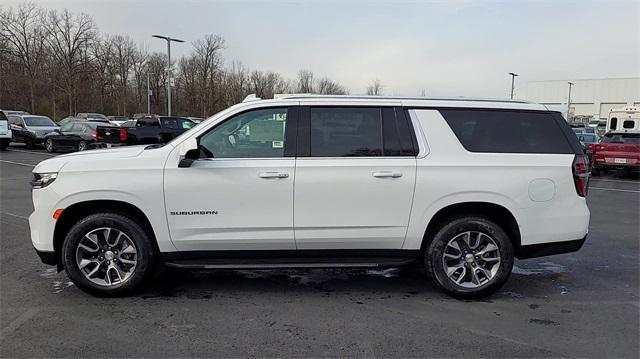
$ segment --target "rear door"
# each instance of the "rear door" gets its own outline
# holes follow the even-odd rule
[[[406,234],[414,190],[416,169],[416,153],[406,119],[400,110],[392,107],[304,107],[298,134],[298,156],[296,160],[295,204],[294,209],[296,245],[298,249],[401,249]]]

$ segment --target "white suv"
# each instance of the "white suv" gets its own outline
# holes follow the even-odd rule
[[[101,295],[121,294],[139,287],[159,263],[172,267],[221,269],[361,267],[396,266],[419,263],[442,289],[456,296],[477,298],[495,292],[509,277],[514,259],[577,251],[585,241],[590,217],[585,198],[588,181],[588,164],[579,142],[559,113],[548,111],[544,105],[515,101],[328,96],[299,96],[267,100],[250,100],[222,111],[165,145],[137,146],[62,155],[42,162],[34,169],[33,198],[35,210],[30,219],[32,242],[43,262],[63,268],[80,288]]]

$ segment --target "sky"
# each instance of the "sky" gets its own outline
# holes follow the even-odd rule
[[[640,1],[334,1],[203,1],[42,0],[34,2],[45,8],[85,12],[93,17],[101,33],[130,35],[137,43],[144,44],[152,51],[166,51],[166,42],[151,38],[151,34],[161,34],[185,40],[183,44],[172,44],[172,59],[191,52],[191,42],[209,34],[219,34],[226,40],[225,61],[239,60],[251,69],[273,70],[293,79],[300,69],[310,69],[317,77],[326,76],[346,86],[352,94],[365,93],[367,84],[376,79],[382,82],[385,95],[417,96],[424,90],[427,96],[460,96],[509,97],[511,82],[508,72],[518,73],[515,94],[523,94],[526,81],[640,76]],[[18,6],[22,1],[2,0],[3,7]]]

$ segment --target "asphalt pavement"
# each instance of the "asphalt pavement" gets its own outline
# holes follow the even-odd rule
[[[0,357],[213,357],[546,357],[637,358],[639,354],[639,229],[640,183],[637,177],[612,174],[592,179],[588,199],[592,215],[589,235],[585,245],[579,252],[516,262],[513,275],[498,293],[482,301],[462,301],[445,296],[417,269],[254,271],[169,271],[157,276],[143,292],[131,297],[105,299],[92,297],[73,286],[65,274],[41,263],[30,243],[27,219],[32,210],[29,182],[33,165],[51,156],[41,150],[29,151],[21,147],[10,147],[8,152],[0,152]]]

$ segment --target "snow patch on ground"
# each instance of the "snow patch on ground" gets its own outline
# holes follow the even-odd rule
[[[536,275],[550,273],[564,273],[568,272],[567,267],[556,263],[550,262],[542,262],[537,265],[537,267],[529,268],[525,268],[514,265],[512,271],[513,274],[525,275],[529,276],[530,275]]]

